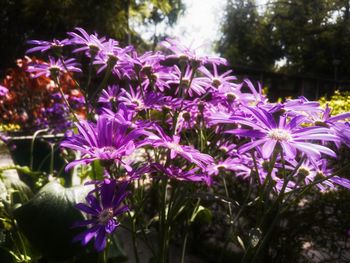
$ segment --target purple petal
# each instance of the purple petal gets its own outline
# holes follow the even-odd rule
[[[111,234],[116,229],[119,224],[120,223],[117,223],[114,219],[110,219],[105,226],[105,229],[106,233]]]
[[[97,210],[91,208],[85,204],[81,203],[79,203],[75,205],[76,208],[83,211],[83,212],[97,216],[98,216],[98,211],[95,211]]]
[[[111,180],[109,181],[104,181],[101,188],[101,197],[102,207],[105,208],[109,208],[112,206],[112,202],[113,198],[115,192],[116,184],[115,180]]]
[[[270,140],[266,141],[262,147],[262,154],[264,159],[266,159],[270,157],[275,148],[277,141],[275,140]]]
[[[106,233],[104,227],[100,226],[100,228],[98,230],[96,238],[94,245],[95,249],[100,252],[101,251],[106,247],[106,240],[107,242]]]

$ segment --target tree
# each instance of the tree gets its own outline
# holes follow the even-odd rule
[[[273,69],[273,65],[277,60],[282,59],[286,62],[283,67],[277,70],[289,73],[315,77],[326,78],[349,79],[350,73],[350,41],[349,37],[350,29],[350,4],[348,0],[295,0],[291,1],[281,0],[269,1],[265,7],[265,11],[260,15],[257,11],[257,7],[254,1],[248,1],[238,0],[233,3],[229,1],[222,30],[224,34],[218,45],[218,50],[222,55],[227,56],[230,61],[239,61],[244,65],[267,69]],[[263,54],[258,55],[260,50]],[[247,57],[251,59],[243,59]]]
[[[266,17],[259,15],[256,4],[254,0],[243,0],[231,1],[233,0],[227,2],[226,11],[224,17],[224,22],[222,28],[222,37],[217,45],[217,50],[220,54],[228,59],[232,65],[253,67],[260,69],[272,69],[276,60],[281,56],[278,47],[272,38],[273,36],[272,32],[273,28]]]

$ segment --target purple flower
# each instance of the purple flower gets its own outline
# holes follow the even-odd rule
[[[227,71],[224,73],[220,75],[216,64],[212,64],[213,69],[213,73],[210,71],[205,67],[200,67],[199,70],[207,77],[199,78],[200,79],[206,82],[211,88],[215,90],[216,89],[223,86],[231,85],[231,81],[233,81],[237,79],[237,78],[231,75],[232,70]]]
[[[7,88],[4,86],[0,85],[0,97],[3,97],[4,96],[9,92],[8,88]]]
[[[55,78],[59,76],[60,74],[65,73],[66,73],[68,69],[69,72],[82,72],[80,68],[77,67],[78,65],[73,58],[69,59],[63,61],[59,60],[56,61],[53,57],[49,57],[49,63],[35,64],[29,65],[27,71],[29,72],[33,72],[34,74],[33,78],[36,78],[43,75],[47,77]]]
[[[288,99],[283,105],[283,109],[287,110],[289,115],[294,115],[294,116],[302,114],[306,116],[314,115],[316,114],[317,115],[324,111],[323,110],[320,106],[319,102],[307,100],[305,97],[301,96],[297,99]]]
[[[110,39],[109,41],[103,44],[101,50],[95,58],[93,65],[100,65],[99,70],[98,68],[97,73],[100,73],[108,67],[112,70],[113,74],[117,75],[120,79],[125,76],[130,79],[133,72],[133,65],[129,56],[128,53],[133,50],[133,47],[129,46],[125,48],[121,48],[117,46],[118,42],[114,40]]]
[[[295,172],[294,176],[299,178],[295,180],[302,180],[306,185],[323,178],[330,177],[329,179],[325,180],[322,182],[315,185],[322,191],[335,188],[334,184],[343,186],[344,187],[350,189],[350,180],[348,179],[337,176],[329,177],[332,175],[332,169],[327,168],[327,159],[322,159],[315,162],[308,160],[303,161],[300,167],[295,171],[295,167],[297,168],[298,162],[294,160],[289,161],[290,164],[286,166],[286,168]]]
[[[117,100],[119,93],[120,88],[116,85],[111,85],[113,86],[108,86],[107,89],[103,89],[99,98],[98,101],[100,103],[105,107],[111,109],[114,107],[116,107]]]
[[[159,164],[153,164],[152,166],[156,171],[160,171],[161,173],[166,175],[170,178],[172,178],[181,181],[199,182],[203,182],[210,186],[212,183],[212,178],[206,174],[201,172],[199,168],[198,167],[191,169],[187,171],[184,170],[174,166],[172,166],[165,168],[163,165]]]
[[[139,87],[136,91],[133,89],[131,85],[130,85],[128,90],[124,89],[123,88],[119,97],[118,100],[126,106],[130,107],[136,111],[141,111],[146,109],[150,109],[161,108],[157,105],[162,105],[164,100],[163,96],[150,91],[143,94]]]
[[[159,52],[154,53],[149,51],[140,56],[137,55],[136,51],[135,51],[131,53],[131,58],[129,59],[133,62],[135,71],[139,72],[146,76],[154,72],[158,71],[157,68],[160,68],[160,61],[164,59],[164,55],[163,55]]]
[[[67,45],[71,43],[69,39],[65,39],[61,40],[54,39],[51,41],[31,40],[26,42],[29,44],[35,45],[35,47],[33,47],[27,50],[26,53],[32,53],[38,51],[39,51],[42,53],[46,52],[50,50],[54,50],[61,51],[62,48]]]
[[[191,62],[192,66],[196,67],[195,68],[200,66],[201,64],[208,63],[219,65],[222,64],[226,65],[227,61],[223,58],[218,57],[200,56],[196,54],[195,50],[182,44],[182,43],[178,41],[173,39],[167,38],[166,40],[161,43],[161,45],[170,50],[175,54],[171,56],[168,57],[180,59],[180,63],[182,61],[187,62]]]
[[[250,173],[250,169],[249,169],[244,165],[243,164],[241,160],[237,158],[236,159],[230,158],[228,158],[223,161],[220,161],[216,164],[211,164],[207,167],[206,171],[207,171],[209,175],[218,175],[220,171],[227,171],[225,170],[233,171],[244,170],[248,172],[249,175]]]
[[[84,29],[78,27],[76,28],[75,28],[81,35],[75,32],[68,32],[68,35],[72,37],[70,40],[71,43],[77,45],[81,46],[81,47],[74,49],[73,52],[75,52],[86,51],[86,55],[94,57],[103,47],[103,43],[107,42],[105,37],[99,38],[97,34],[93,34],[89,35]]]
[[[121,159],[133,153],[136,148],[141,146],[144,142],[138,139],[143,135],[149,134],[141,128],[129,129],[129,125],[124,125],[118,122],[117,119],[112,119],[101,115],[97,121],[97,125],[86,121],[82,121],[78,124],[76,124],[79,134],[72,136],[61,143],[61,146],[64,147],[79,151],[82,153],[82,159],[76,160],[67,165],[66,170],[67,170],[76,165],[81,164],[87,164],[97,159],[114,163],[121,164],[126,170],[130,171],[131,167]]]
[[[74,243],[80,241],[84,246],[92,240],[92,238],[95,238],[94,246],[97,251],[102,251],[106,246],[108,235],[113,233],[120,224],[116,218],[129,210],[127,206],[122,204],[128,193],[126,189],[129,183],[125,182],[118,182],[113,179],[105,179],[98,187],[97,191],[98,195],[98,199],[94,196],[94,192],[88,194],[86,198],[85,197],[87,204],[81,203],[77,204],[76,208],[89,215],[88,216],[87,220],[81,221],[74,224],[74,227],[89,227],[85,231],[77,235],[73,240]]]
[[[195,95],[201,95],[205,93],[209,87],[208,83],[201,78],[194,78],[194,71],[190,68],[192,67],[187,66],[184,72],[181,72],[180,68],[176,66],[175,65],[173,74],[174,78],[168,81],[168,84],[175,84],[177,87],[175,94],[181,94],[181,89],[185,91],[187,93],[182,93],[183,94],[188,94],[191,98]]]
[[[310,122],[317,126],[326,127],[328,127],[332,133],[339,137],[343,143],[350,147],[350,131],[349,126],[350,126],[349,122],[345,121],[345,120],[350,118],[350,112],[347,112],[339,114],[335,116],[331,116],[331,110],[327,105],[325,110],[324,110],[322,115],[315,113],[314,113],[310,116],[311,120]],[[339,147],[340,143],[336,145]]]
[[[230,117],[225,123],[235,122],[253,128],[251,129],[246,129],[242,128],[226,131],[226,133],[234,134],[242,137],[246,137],[254,139],[253,141],[245,144],[239,148],[239,152],[243,153],[261,145],[262,145],[262,154],[264,158],[269,158],[277,145],[281,146],[286,157],[292,159],[294,159],[298,150],[304,153],[308,156],[315,159],[319,159],[322,153],[336,158],[336,154],[330,149],[324,146],[310,142],[307,140],[338,141],[338,137],[330,133],[329,129],[321,127],[308,127],[304,128],[300,126],[304,121],[306,117],[304,116],[297,116],[293,118],[288,122],[286,116],[281,116],[277,125],[272,115],[272,114],[258,107],[247,107],[249,115],[245,117],[237,116]]]
[[[149,136],[148,140],[149,139],[154,147],[162,147],[166,148],[170,150],[170,158],[173,159],[178,155],[182,156],[184,158],[190,162],[195,164],[204,170],[208,163],[213,163],[213,159],[209,154],[204,154],[200,152],[191,146],[181,145],[180,142],[180,136],[174,135],[172,138],[165,134],[163,130],[160,127],[156,126],[154,127],[159,135],[154,134]]]

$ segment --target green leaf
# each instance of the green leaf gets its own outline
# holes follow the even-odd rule
[[[71,242],[74,236],[81,232],[82,229],[72,228],[73,223],[84,218],[81,212],[74,207],[75,204],[82,202],[85,196],[92,187],[82,186],[69,188],[65,188],[57,182],[50,182],[39,191],[31,200],[15,210],[14,215],[20,228],[34,247],[38,249],[42,254],[50,259],[59,260],[63,260],[70,257],[79,252],[81,246],[77,243]]]
[[[20,203],[23,203],[29,200],[33,195],[32,190],[28,187],[29,186],[22,181],[21,181],[17,174],[14,170],[9,170],[5,173],[3,173],[1,177],[4,184],[6,188],[7,192],[11,194],[12,204],[13,205]]]
[[[210,223],[212,219],[212,215],[211,210],[208,209],[202,206],[199,206],[194,213],[193,213],[191,218],[190,221],[192,223],[197,220],[202,223],[208,224]]]

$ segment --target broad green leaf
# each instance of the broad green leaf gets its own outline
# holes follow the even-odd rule
[[[38,249],[42,254],[50,259],[58,260],[62,260],[74,255],[81,249],[80,245],[72,242],[73,237],[82,231],[82,229],[72,228],[73,223],[84,218],[81,212],[73,206],[77,203],[82,202],[85,196],[92,187],[82,186],[66,188],[54,181],[49,183],[45,186],[29,201],[14,211],[14,215],[20,228],[34,247]]]

